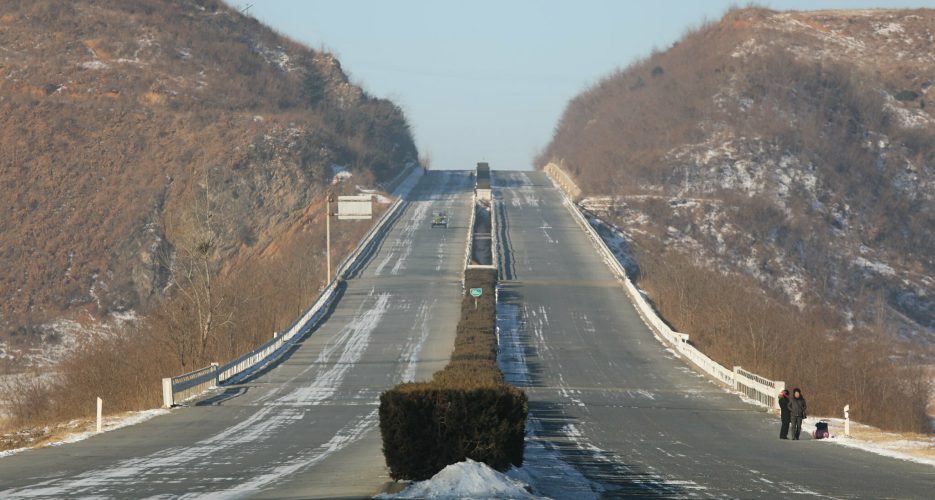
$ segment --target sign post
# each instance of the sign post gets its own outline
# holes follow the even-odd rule
[[[480,288],[471,288],[469,291],[470,295],[474,298],[474,301],[475,309],[477,309],[477,298],[481,296],[484,289]]]
[[[330,246],[330,218],[332,217],[330,206],[334,196],[329,192],[326,199],[326,263],[327,270],[325,287],[331,282],[331,269]]]

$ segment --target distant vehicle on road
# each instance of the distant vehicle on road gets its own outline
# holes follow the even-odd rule
[[[431,226],[432,228],[439,227],[448,227],[448,222],[449,218],[447,212],[432,212],[432,221]]]

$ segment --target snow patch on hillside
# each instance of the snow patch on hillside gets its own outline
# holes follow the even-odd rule
[[[886,23],[871,23],[874,29],[874,33],[878,35],[887,36],[904,33],[905,30],[901,24],[893,22]]]
[[[894,115],[899,123],[904,128],[923,128],[935,124],[935,121],[930,116],[920,109],[908,109],[889,102],[885,104],[885,109]]]
[[[332,185],[337,184],[343,181],[352,177],[353,175],[347,167],[335,164],[331,164],[330,168],[332,172],[332,178],[331,183]]]
[[[356,184],[355,188],[359,194],[367,194],[372,195],[375,202],[381,204],[388,204],[393,203],[394,200],[382,194],[379,190],[373,189],[364,188]]]
[[[875,272],[882,275],[893,276],[896,274],[895,270],[890,266],[884,263],[875,261],[871,261],[862,257],[858,257],[853,261],[856,265]]]
[[[91,60],[93,61],[88,61],[80,63],[79,67],[83,69],[94,70],[108,69],[108,65],[102,61],[96,60]]]
[[[254,41],[253,50],[264,59],[266,63],[276,67],[284,73],[288,73],[294,71],[294,66],[288,53],[282,46],[276,46],[274,50],[259,41]]]
[[[33,341],[26,344],[13,344],[0,340],[0,359],[16,360],[17,366],[39,368],[50,366],[58,362],[78,347],[98,339],[110,337],[139,321],[136,311],[131,310],[123,312],[114,312],[99,320],[91,317],[91,321],[81,322],[63,318],[35,326]]]

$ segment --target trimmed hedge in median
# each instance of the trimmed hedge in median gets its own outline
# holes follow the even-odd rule
[[[522,391],[505,383],[496,361],[497,341],[495,330],[496,310],[494,290],[497,282],[495,270],[471,269],[465,272],[465,288],[483,288],[484,294],[476,300],[467,294],[463,297],[461,319],[458,324],[454,350],[448,366],[434,374],[431,382],[400,384],[382,394],[379,412],[384,454],[392,479],[423,480],[429,478],[446,466],[468,458],[485,463],[498,470],[505,470],[511,465],[522,466],[526,419],[528,411],[527,397]]]

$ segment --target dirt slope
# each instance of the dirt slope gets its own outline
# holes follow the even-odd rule
[[[241,260],[274,254],[295,231],[307,230],[336,171],[347,169],[352,175],[349,185],[373,186],[392,177],[417,155],[403,112],[391,102],[374,98],[348,80],[335,57],[298,45],[216,0],[6,1],[5,1],[0,11],[0,354],[20,355],[34,345],[61,342],[71,327],[98,325],[100,321],[144,311],[162,297],[175,247],[199,215],[210,214],[212,230],[217,233],[218,271],[235,272]]]
[[[820,306],[833,331],[880,327],[921,349],[935,343],[935,95],[935,10],[869,10],[792,12],[746,9],[731,11],[722,20],[700,27],[672,46],[611,75],[575,98],[568,106],[551,143],[538,163],[562,162],[587,192],[585,204],[622,227],[637,253],[662,255],[666,250],[690,255],[694,264],[726,275],[751,278],[773,296],[801,311]]]

